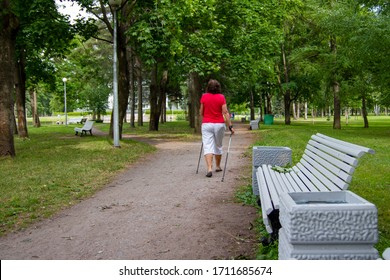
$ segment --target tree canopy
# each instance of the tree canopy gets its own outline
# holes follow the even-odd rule
[[[212,77],[220,80],[230,105],[247,106],[251,111],[251,119],[255,118],[255,107],[260,115],[278,112],[285,116],[285,124],[289,124],[298,104],[306,103],[315,112],[332,112],[334,129],[341,128],[340,117],[343,110],[360,109],[365,120],[365,127],[368,127],[367,110],[373,110],[374,105],[388,107],[390,103],[389,34],[390,26],[388,1],[378,0],[295,0],[291,1],[277,0],[256,1],[244,0],[123,0],[118,10],[118,36],[120,128],[123,123],[129,103],[134,114],[135,99],[138,98],[138,111],[141,116],[144,99],[148,99],[151,111],[150,130],[158,130],[158,122],[163,121],[166,100],[187,101],[190,124],[197,132],[199,100],[208,79]],[[59,13],[54,0],[1,0],[1,37],[0,60],[1,66],[0,115],[2,134],[0,141],[0,155],[15,154],[12,147],[13,132],[27,135],[27,128],[21,121],[25,114],[26,90],[32,88],[42,97],[37,100],[61,108],[62,76],[71,78],[69,101],[71,109],[84,108],[92,112],[97,117],[107,109],[107,98],[112,89],[112,16],[115,9],[109,6],[108,0],[58,0],[79,4],[90,15],[73,20]],[[13,102],[18,106],[18,116],[13,116]],[[18,118],[18,128],[12,126],[14,117]],[[45,113],[50,112],[45,104]],[[13,100],[14,88],[17,94]],[[6,69],[14,69],[10,74]]]

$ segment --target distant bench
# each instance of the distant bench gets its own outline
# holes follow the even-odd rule
[[[276,237],[280,227],[279,216],[279,201],[281,193],[290,192],[320,192],[339,191],[348,189],[355,169],[358,164],[358,159],[366,153],[375,154],[374,150],[330,137],[318,133],[312,136],[308,143],[301,159],[296,165],[291,168],[286,168],[274,166],[265,163],[256,168],[256,176],[262,211],[263,221],[266,227],[267,232]]]
[[[87,120],[82,128],[76,127],[74,128],[75,134],[76,135],[78,135],[79,132],[81,137],[84,133],[86,136],[88,131],[92,136],[92,130],[94,123],[95,122],[91,120]]]
[[[82,124],[86,122],[87,120],[87,118],[83,117],[74,117],[76,118],[71,118],[68,120],[68,124]]]

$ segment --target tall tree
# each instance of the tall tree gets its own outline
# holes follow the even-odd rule
[[[15,57],[16,39],[19,28],[19,22],[13,10],[14,6],[11,6],[11,1],[7,0],[1,0],[0,5],[1,9],[0,16],[0,132],[0,156],[16,156],[15,151],[12,127],[11,124],[14,118],[13,111],[13,87],[15,63]]]
[[[24,138],[28,136],[26,117],[26,83],[29,82],[32,87],[36,87],[39,81],[44,80],[47,82],[53,81],[54,72],[50,65],[50,61],[53,57],[62,55],[69,45],[74,33],[65,17],[58,12],[54,0],[49,1],[41,0],[28,1],[26,0],[19,0],[14,2],[17,15],[20,22],[20,29],[17,38],[17,43],[16,48],[17,52],[15,81],[16,87],[16,99],[19,137]]]

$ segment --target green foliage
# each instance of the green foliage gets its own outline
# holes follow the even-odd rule
[[[252,206],[257,207],[256,196],[253,195],[252,186],[248,184],[249,185],[243,186],[238,190],[236,191],[235,195],[237,200],[243,204]]]
[[[66,84],[67,90],[67,101],[68,111],[79,109],[89,110],[95,114],[104,114],[108,106],[108,97],[111,92],[112,72],[112,66],[109,58],[112,52],[112,48],[107,44],[97,40],[90,40],[83,43],[76,41],[77,45],[70,53],[65,61],[57,64],[59,74],[57,85],[58,90],[56,97],[58,101],[57,106],[52,108],[54,110],[62,108],[63,104],[63,85],[62,78],[66,77],[68,80]]]
[[[54,78],[55,66],[51,60],[55,57],[62,56],[68,50],[71,41],[75,35],[70,28],[70,25],[66,18],[57,11],[54,1],[40,0],[29,1],[23,0],[18,0],[13,2],[15,11],[20,22],[20,29],[17,36],[17,49],[18,61],[22,71],[26,71],[27,79],[30,84],[35,85],[41,80],[52,85],[54,84]]]

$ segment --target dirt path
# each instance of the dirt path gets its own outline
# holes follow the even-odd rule
[[[200,143],[184,142],[156,142],[159,151],[142,160],[120,175],[105,188],[94,196],[57,215],[51,219],[38,223],[23,231],[0,238],[0,259],[140,259],[194,259],[231,259],[245,256],[253,259],[255,234],[250,227],[256,216],[256,209],[233,202],[233,194],[236,187],[240,186],[242,176],[248,176],[250,161],[244,154],[253,140],[252,135],[246,127],[238,125],[232,140],[224,183],[221,182],[222,172],[214,173],[212,178],[205,177],[206,170],[202,156],[199,174],[195,173],[199,155]],[[224,138],[226,150],[229,137]]]

